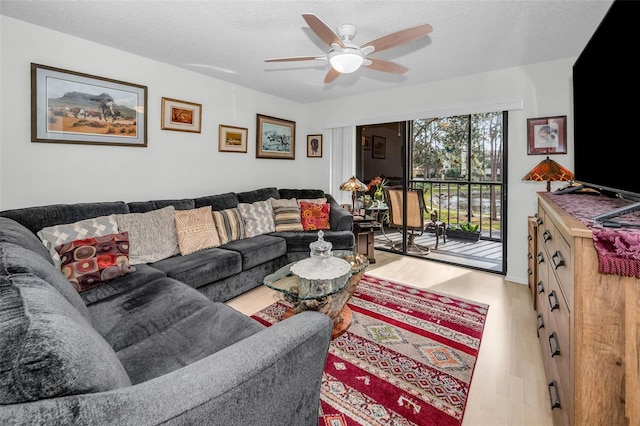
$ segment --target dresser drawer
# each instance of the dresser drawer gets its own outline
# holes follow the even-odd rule
[[[570,394],[560,381],[557,372],[556,365],[551,364],[547,374],[548,379],[547,383],[552,416],[554,426],[567,426],[571,424],[570,420],[572,411],[568,404],[569,404],[572,398]]]
[[[549,266],[554,269],[557,275],[560,288],[567,300],[569,307],[573,306],[574,295],[573,276],[573,255],[570,246],[560,234],[557,234],[555,241],[555,250],[551,256]]]

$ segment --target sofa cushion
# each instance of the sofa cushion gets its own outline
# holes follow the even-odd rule
[[[236,207],[239,201],[237,195],[234,193],[230,192],[221,194],[202,197],[196,198],[194,200],[194,207],[197,208],[205,206],[211,206],[213,211],[228,209]]]
[[[11,404],[65,396],[107,391],[129,386],[131,382],[114,351],[67,300],[45,281],[31,274],[15,274],[0,278],[0,364],[0,404]]]
[[[121,215],[116,215],[119,231],[128,231],[130,242],[129,258],[132,265],[153,262],[164,259],[179,253],[174,216],[175,209],[172,205],[164,208],[144,213],[133,213]]]
[[[242,271],[242,260],[240,254],[236,252],[218,247],[204,250],[193,253],[187,256],[175,256],[151,264],[151,266],[163,272],[168,276],[172,277],[195,288],[236,274]]]
[[[185,256],[200,250],[219,246],[220,242],[210,206],[206,206],[200,208],[181,211],[177,211],[174,213],[178,243],[181,255]]]
[[[275,225],[272,206],[268,200],[266,201],[258,201],[250,204],[246,203],[238,203],[238,209],[242,218],[245,231],[245,238],[250,238],[255,236],[269,233],[275,231]]]
[[[61,271],[64,275],[73,285],[77,291],[81,292],[113,279],[135,272],[136,268],[130,265],[129,256],[129,243],[128,232],[124,231],[120,233],[78,240],[60,245],[56,249],[61,259]]]
[[[248,337],[264,329],[262,325],[248,316],[241,314],[223,303],[216,303],[188,313],[179,321],[174,322],[173,325],[119,351],[118,356],[134,384],[140,383],[163,375],[204,358]]]
[[[270,198],[274,198],[278,199],[281,198],[278,190],[274,187],[268,187],[249,191],[237,193],[238,201],[240,203],[245,203],[249,204],[254,203],[260,201],[265,201]]]
[[[322,230],[330,229],[330,203],[319,204],[302,201],[301,200],[300,205],[302,226],[305,231]]]
[[[245,232],[242,217],[237,207],[212,212],[213,217],[218,235],[220,239],[220,244],[225,244],[229,242],[244,238]]]
[[[287,246],[284,239],[270,235],[261,235],[251,238],[234,241],[222,246],[226,249],[238,252],[242,258],[242,270],[247,270],[251,268],[277,258],[286,254]]]
[[[158,278],[165,277],[165,273],[146,264],[139,264],[135,266],[137,272],[123,276],[115,280],[108,281],[99,286],[97,286],[80,293],[80,297],[87,306],[113,297],[145,284]]]
[[[15,244],[4,242],[0,242],[0,275],[9,275],[14,274],[29,273],[38,277],[47,282],[62,295],[66,298],[68,302],[82,314],[84,318],[91,322],[91,318],[85,304],[73,286],[51,262],[47,253],[47,258],[33,252]]]
[[[128,207],[124,202],[119,201],[117,202],[104,202],[88,203],[66,204],[59,204],[2,211],[0,215],[16,220],[35,234],[41,229],[59,224],[72,223],[92,218],[114,214],[124,214],[129,212]]]
[[[5,242],[17,245],[34,252],[43,257],[48,262],[53,265],[54,263],[50,253],[39,238],[32,232],[24,226],[14,220],[4,217],[0,217],[0,242]]]
[[[295,198],[289,199],[277,199],[271,198],[270,201],[274,212],[275,232],[295,231],[302,231],[303,227],[301,221],[301,212],[297,201]]]
[[[118,225],[116,219],[116,215],[111,215],[107,216],[102,216],[83,220],[71,223],[65,223],[43,228],[37,234],[49,252],[56,266],[60,269],[61,263],[60,257],[56,247],[62,244],[82,239],[118,233]]]
[[[205,296],[196,290],[174,279],[167,277],[162,277],[155,280],[148,282],[100,303],[89,306],[89,311],[94,321],[94,326],[116,352],[156,334],[163,332],[204,307],[210,306],[212,302]]]
[[[177,210],[187,210],[195,208],[195,203],[193,199],[178,199],[174,200],[158,200],[139,202],[128,202],[127,205],[129,209],[129,213],[143,213],[164,208],[168,206],[173,206]]]
[[[323,190],[313,189],[279,189],[280,198],[288,199],[292,198],[301,199],[312,199],[325,198],[325,194]]]

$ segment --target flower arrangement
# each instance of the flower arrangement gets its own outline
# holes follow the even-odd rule
[[[367,186],[369,190],[373,187],[376,188],[373,196],[374,200],[383,201],[384,197],[383,189],[388,185],[389,181],[385,178],[382,178],[379,176],[374,177]]]

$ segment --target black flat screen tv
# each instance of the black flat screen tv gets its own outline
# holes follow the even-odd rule
[[[640,32],[637,21],[640,16],[640,1],[615,0],[573,66],[573,113],[575,158],[574,169],[576,183],[596,189],[605,194],[629,199],[640,203]],[[614,213],[593,219],[604,219],[617,216],[620,212]]]

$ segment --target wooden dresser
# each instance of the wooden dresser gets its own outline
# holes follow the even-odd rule
[[[640,425],[640,279],[598,273],[598,258],[593,243],[591,230],[556,204],[544,193],[539,193],[537,219],[536,290],[537,327],[555,425]]]

